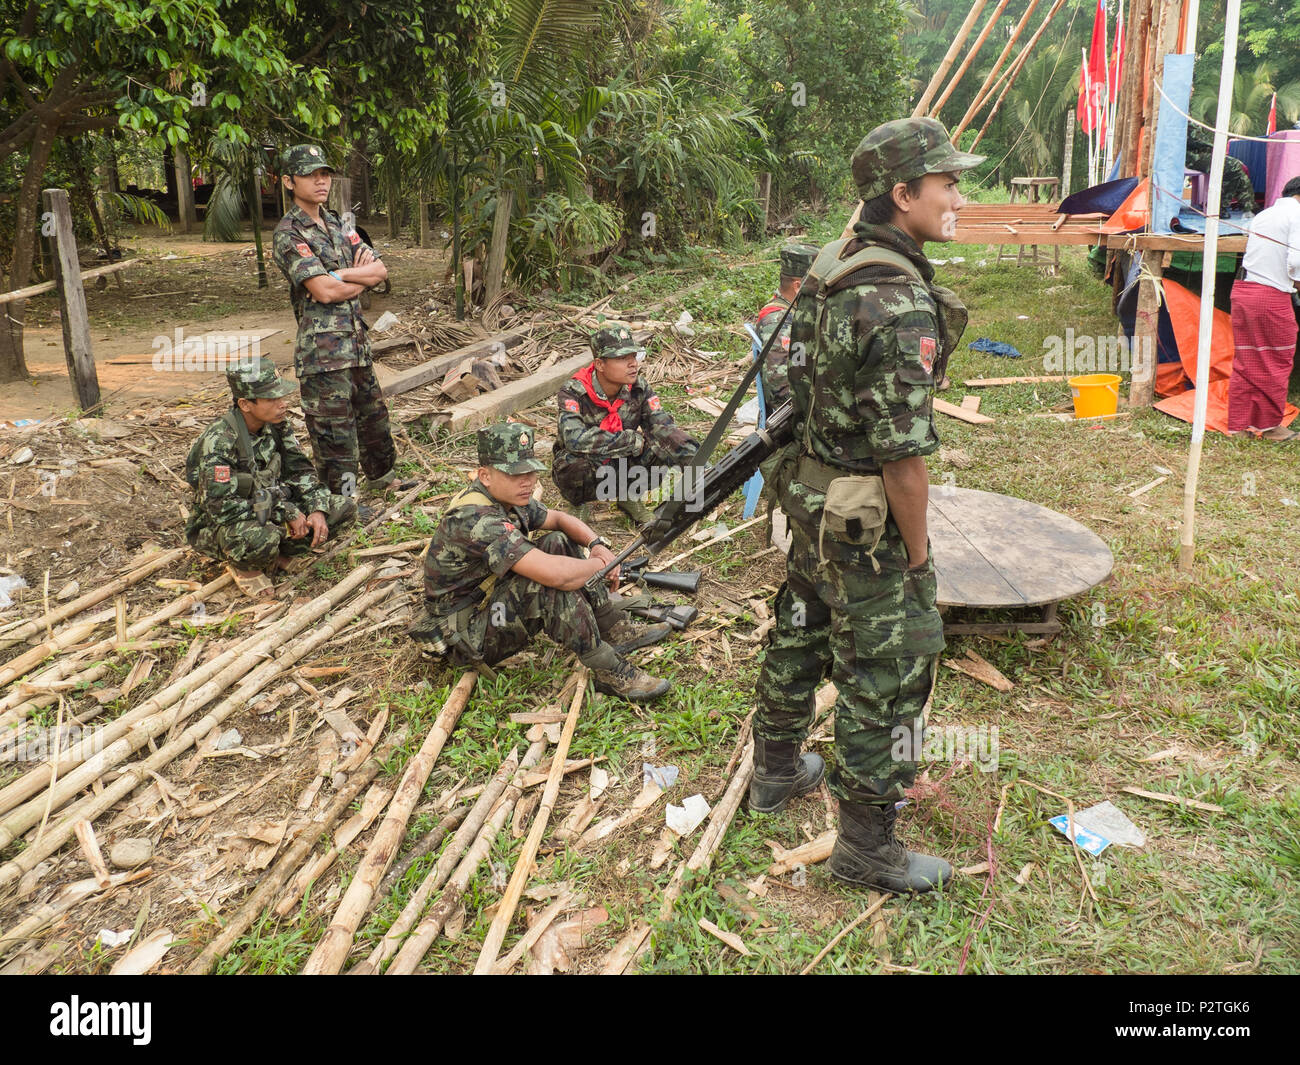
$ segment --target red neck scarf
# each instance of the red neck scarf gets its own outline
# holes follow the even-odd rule
[[[617,433],[623,430],[622,420],[617,412],[626,400],[619,399],[612,401],[605,400],[598,397],[593,386],[593,377],[596,367],[594,360],[590,365],[574,374],[574,378],[582,383],[589,398],[598,406],[608,411],[606,415],[600,424],[600,428],[605,431]]]

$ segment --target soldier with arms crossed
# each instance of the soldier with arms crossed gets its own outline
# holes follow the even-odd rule
[[[779,454],[772,487],[792,529],[787,579],[776,597],[777,623],[768,644],[757,690],[755,772],[750,793],[751,809],[773,812],[817,785],[824,772],[821,758],[798,752],[813,718],[814,692],[829,673],[837,686],[835,752],[828,785],[839,800],[839,834],[830,862],[831,873],[842,881],[890,892],[925,892],[952,877],[947,861],[905,850],[895,837],[896,804],[914,779],[922,738],[922,718],[944,642],[926,526],[928,480],[924,457],[939,447],[930,407],[934,385],[965,324],[965,312],[955,295],[935,285],[923,243],[952,239],[963,200],[957,189],[958,174],[984,159],[957,151],[937,120],[911,119],[884,123],[862,141],[852,158],[853,177],[866,206],[851,236],[823,247],[805,280],[790,339],[805,346],[807,361],[790,365],[795,440]]]
[[[424,572],[426,614],[409,632],[422,649],[462,664],[492,665],[524,649],[534,636],[544,631],[593,671],[597,689],[639,702],[659,698],[669,690],[671,682],[650,676],[624,658],[626,652],[661,640],[672,627],[634,622],[611,599],[603,587],[593,592],[586,583],[614,557],[607,542],[577,517],[544,507],[531,497],[544,463],[534,457],[531,428],[510,422],[479,429],[477,480],[450,501],[426,554]],[[611,581],[617,586],[618,570],[612,570]],[[543,531],[547,533],[534,541],[529,535]]]
[[[239,588],[247,594],[264,594],[273,588],[266,571],[288,568],[293,556],[306,554],[355,518],[355,501],[331,492],[318,481],[310,461],[284,422],[293,386],[278,375],[272,361],[262,357],[226,374],[235,403],[230,410],[206,429],[192,446],[186,461],[186,479],[195,492],[185,535],[189,544],[202,553],[227,562]]]

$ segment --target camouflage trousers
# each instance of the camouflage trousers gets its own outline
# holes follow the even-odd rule
[[[310,551],[311,535],[294,540],[288,536],[285,524],[269,522],[265,525],[249,520],[217,527],[201,526],[188,537],[190,545],[199,552],[221,561],[226,561],[243,570],[269,570],[278,558],[304,554]],[[355,519],[357,511],[356,500],[338,495],[330,495],[329,509],[324,512],[331,539]]]
[[[599,456],[566,452],[554,455],[552,467],[552,478],[564,499],[576,506],[595,501],[615,502],[622,499],[643,497],[640,488],[649,491],[657,487],[667,471],[684,465],[680,454],[666,448],[651,440],[640,456],[603,459]]]
[[[916,762],[900,760],[896,755],[921,750],[922,713],[933,686],[938,653],[943,648],[942,623],[935,604],[935,577],[932,563],[909,574],[900,533],[891,519],[875,554],[882,571],[876,575],[863,548],[824,540],[825,565],[818,559],[817,530],[791,520],[792,541],[787,578],[776,598],[777,623],[769,637],[757,688],[758,706],[753,731],[766,740],[802,742],[813,720],[815,691],[829,675],[837,687],[834,754],[827,779],[831,792],[843,801],[879,804],[898,800],[915,779]]]
[[[360,491],[359,474],[363,470],[368,478],[376,479],[391,471],[396,461],[396,453],[390,431],[387,407],[372,366],[368,365],[319,373],[305,374],[300,377],[301,400],[318,476],[331,492],[347,495]]]
[[[482,660],[490,665],[521,651],[540,633],[544,632],[566,649],[581,656],[595,650],[602,641],[595,613],[609,609],[609,595],[603,586],[598,593],[585,589],[566,591],[543,585],[510,571],[499,579],[488,601],[480,606],[470,624],[468,635],[470,642],[482,646]],[[582,557],[580,546],[563,533],[552,531],[535,541],[538,548],[551,554]],[[460,664],[469,664],[469,657],[456,645],[452,656]]]

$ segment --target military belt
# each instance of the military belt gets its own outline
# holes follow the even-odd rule
[[[795,471],[794,480],[816,491],[824,494],[832,481],[838,478],[858,474],[880,474],[880,468],[874,464],[865,468],[848,469],[832,466],[808,454],[800,454]]]

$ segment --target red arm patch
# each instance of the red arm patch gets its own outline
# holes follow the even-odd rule
[[[229,483],[231,479],[231,468],[227,465],[220,465],[213,468],[214,483]]]
[[[304,242],[299,242],[295,244],[295,249],[304,257],[310,257],[314,254],[309,245]]]
[[[659,397],[656,395],[649,398],[647,405],[652,412],[659,412],[661,409],[661,402]]]
[[[936,343],[934,338],[928,337],[920,337],[920,356],[922,364],[927,373],[932,371],[936,349]]]
[[[564,402],[564,407],[566,411],[573,413],[579,413],[579,402],[575,399],[566,399]]]
[[[358,233],[353,231],[348,234],[350,243],[354,245],[360,244],[360,237]]]

